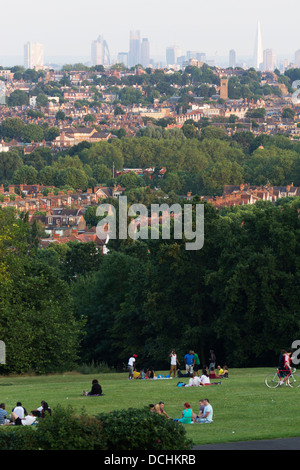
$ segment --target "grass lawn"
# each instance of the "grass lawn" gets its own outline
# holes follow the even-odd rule
[[[229,379],[222,379],[222,385],[201,387],[176,387],[179,380],[187,383],[189,379],[151,380],[136,380],[128,381],[126,373],[104,374],[97,376],[68,373],[64,375],[0,377],[0,402],[4,402],[9,413],[19,400],[28,411],[39,407],[41,400],[46,400],[54,410],[57,404],[70,405],[79,412],[83,410],[91,414],[110,411],[114,409],[140,408],[162,400],[165,404],[165,409],[171,418],[180,418],[184,402],[188,401],[194,410],[198,412],[200,398],[209,398],[214,410],[214,422],[210,424],[201,424],[185,425],[188,437],[192,439],[195,445],[203,444],[249,440],[294,437],[300,436],[300,389],[292,389],[286,386],[273,390],[268,389],[264,383],[264,376],[275,369],[234,369],[230,370]],[[92,378],[98,378],[105,396],[95,398],[82,396],[82,390],[90,391]],[[166,370],[161,374],[166,375]]]

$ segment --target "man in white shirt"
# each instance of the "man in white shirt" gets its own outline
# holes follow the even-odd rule
[[[201,381],[200,377],[196,375],[193,373],[192,377],[189,380],[188,386],[199,386],[201,385]]]
[[[20,419],[23,419],[27,413],[25,408],[23,407],[21,402],[17,402],[17,406],[12,410]]]
[[[208,375],[207,374],[203,374],[200,379],[201,385],[208,385],[210,384],[210,380]]]
[[[133,373],[135,369],[135,364],[137,355],[135,354],[134,354],[129,358],[128,363],[129,376],[128,378],[130,381],[133,377]]]
[[[205,408],[204,406],[203,414],[201,418],[195,418],[195,423],[212,423],[213,421],[213,409],[209,401],[209,399],[203,399]]]
[[[22,418],[19,418],[17,414],[13,412],[12,412],[11,416],[12,422],[11,424],[27,426],[25,425],[31,425],[35,423],[37,419],[37,411],[30,411],[32,412],[28,415]]]

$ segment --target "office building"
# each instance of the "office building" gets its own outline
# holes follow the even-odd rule
[[[260,22],[258,22],[257,29],[257,31],[255,40],[254,59],[254,67],[256,70],[260,70],[263,64],[263,49],[262,42],[261,27]]]
[[[110,65],[110,56],[109,49],[107,43],[100,34],[97,39],[92,42],[91,47],[91,58],[92,64],[93,66],[100,65]]]
[[[119,52],[117,57],[117,61],[119,64],[123,64],[127,69],[128,65],[128,53],[126,52]]]
[[[235,68],[236,64],[236,54],[235,50],[230,50],[229,55],[229,67],[231,68]]]
[[[141,43],[140,54],[140,61],[141,65],[145,68],[149,66],[150,64],[150,44],[148,38],[143,38]]]
[[[295,54],[295,66],[298,68],[300,68],[300,49],[296,51]]]
[[[167,66],[174,67],[177,63],[178,58],[179,58],[181,53],[179,47],[175,45],[174,45],[166,48],[166,58]]]
[[[42,44],[36,43],[27,42],[24,47],[24,65],[25,69],[33,69],[37,67],[43,67],[44,63],[44,47]]]
[[[140,31],[130,31],[129,53],[128,58],[128,65],[130,68],[140,63],[140,47],[141,49],[140,40]]]
[[[273,53],[272,49],[265,49],[263,53],[263,71],[271,71],[273,72],[276,66],[276,58],[274,54]]]

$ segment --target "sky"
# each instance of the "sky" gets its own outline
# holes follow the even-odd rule
[[[173,44],[179,45],[184,55],[187,50],[205,52],[209,57],[228,56],[229,49],[235,49],[238,57],[253,55],[255,35],[258,19],[261,23],[264,50],[271,47],[277,56],[293,56],[295,51],[300,48],[300,29],[298,25],[300,14],[300,0],[290,0],[285,4],[280,0],[208,0],[122,0],[53,0],[46,2],[39,0],[13,0],[3,4],[1,8],[0,27],[0,58],[10,56],[23,57],[23,46],[28,41],[44,43],[45,57],[90,57],[91,42],[101,34],[107,42],[112,56],[116,56],[119,51],[127,52],[129,48],[129,30],[140,30],[141,37],[147,37],[150,42],[150,56],[155,57],[164,57],[166,47]]]

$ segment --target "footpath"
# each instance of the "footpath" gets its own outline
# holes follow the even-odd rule
[[[300,437],[293,438],[266,440],[251,441],[239,442],[223,443],[215,444],[199,445],[194,447],[193,450],[243,450],[300,450]]]

